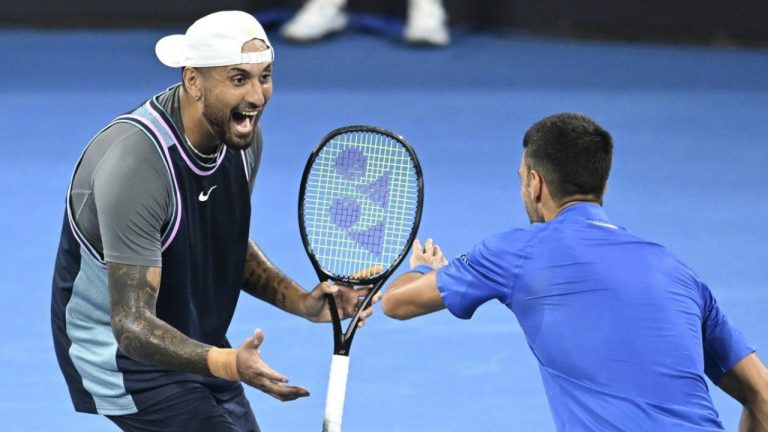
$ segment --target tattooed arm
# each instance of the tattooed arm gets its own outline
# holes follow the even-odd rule
[[[313,322],[330,322],[330,315],[325,294],[334,294],[341,319],[348,318],[354,315],[360,298],[367,294],[369,287],[355,288],[346,285],[338,284],[332,285],[324,282],[317,285],[312,291],[308,292],[287,276],[273,264],[269,260],[253,240],[249,240],[244,277],[243,290],[252,295],[281,309],[293,314],[303,317]],[[361,314],[360,326],[364,324],[364,319],[370,316],[373,308],[369,308]]]
[[[112,327],[121,351],[129,357],[155,366],[205,375],[212,375],[208,362],[208,354],[213,347],[189,338],[156,316],[156,303],[160,286],[161,268],[108,263],[108,282],[109,286]],[[263,333],[258,329],[253,336],[249,338],[238,348],[234,350],[234,361],[235,375],[226,379],[240,380],[282,401],[287,401],[310,395],[304,387],[286,385],[287,378],[272,369],[262,361],[259,348],[263,340]]]
[[[108,263],[108,280],[110,299],[112,327],[121,351],[131,358],[150,364],[166,368],[206,375],[210,375],[206,358],[210,346],[191,339],[165,322],[156,317],[156,304],[161,278],[161,268]]]
[[[305,316],[302,300],[307,296],[307,292],[299,285],[287,276],[273,264],[269,260],[253,240],[249,240],[245,269],[243,290],[252,295],[281,309],[300,316]]]

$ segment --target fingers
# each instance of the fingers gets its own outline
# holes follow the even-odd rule
[[[264,339],[264,335],[262,329],[256,329],[251,337],[247,338],[245,342],[236,350],[236,366],[241,380],[246,383],[265,392],[282,401],[288,401],[297,399],[303,397],[309,396],[309,392],[305,388],[298,386],[291,386],[283,384],[288,382],[288,378],[274,370],[261,360],[259,349]]]
[[[291,401],[302,397],[306,397],[310,395],[308,390],[299,386],[292,386],[280,384],[268,381],[263,381],[265,382],[254,383],[254,387],[272,396],[281,401]]]
[[[258,361],[258,364],[252,364],[248,371],[246,373],[255,379],[262,378],[275,382],[283,383],[288,382],[288,378],[274,370],[265,363],[261,361]]]
[[[435,267],[441,267],[448,264],[448,262],[441,248],[437,245],[435,245],[434,252],[434,261]]]
[[[414,240],[412,245],[414,253],[418,253],[428,255],[434,255],[439,248],[438,244],[435,244],[432,238],[428,238],[425,242],[423,247],[418,239]]]
[[[288,378],[274,370],[261,360],[260,353],[260,347],[263,342],[264,337],[262,329],[258,329],[254,331],[254,335],[250,337],[237,349],[236,358],[236,365],[239,376],[245,380],[259,377],[278,382],[287,382]]]
[[[264,335],[262,330],[257,328],[254,332],[253,336],[247,339],[246,342],[248,344],[254,349],[259,350],[260,347],[263,342],[264,338]]]
[[[366,308],[361,311],[359,318],[356,325],[358,329],[364,327],[366,320],[372,316],[374,310],[372,306],[373,302],[369,303]]]
[[[310,292],[310,296],[315,300],[320,301],[324,301],[324,296],[327,294],[335,295],[340,288],[336,285],[325,282],[321,282]]]
[[[410,258],[410,264],[412,269],[419,265],[428,265],[434,269],[442,267],[448,264],[448,263],[441,248],[429,237],[424,243],[423,248],[419,241],[415,240],[413,243],[413,252]]]
[[[241,368],[238,361],[238,369],[241,380],[251,385],[258,387],[257,384],[266,385],[266,383],[271,383],[275,385],[288,382],[288,378],[277,372],[270,367],[265,363],[259,360],[246,365]]]
[[[361,298],[367,296],[367,294],[371,291],[372,287],[370,286],[361,286],[352,288],[352,287],[348,288],[350,293],[353,293],[357,298]]]
[[[343,283],[337,283],[331,284],[324,282],[317,285],[309,294],[309,302],[305,302],[311,307],[304,307],[314,312],[307,315],[311,321],[318,322],[325,322],[330,321],[325,295],[330,294],[334,296],[339,316],[342,320],[353,317],[360,308],[364,300],[370,293],[372,286],[353,286]],[[378,293],[372,297],[372,300],[361,313],[361,321],[370,316],[372,312],[372,305],[381,300],[381,294]],[[383,266],[378,264],[356,273],[355,278],[364,274],[375,274],[382,271]]]
[[[262,366],[257,374],[267,379],[277,382],[283,383],[288,382],[288,378],[274,370],[266,364],[262,362]]]
[[[356,302],[361,304],[365,297],[367,297],[373,288],[372,286],[362,286],[360,287],[356,287],[352,289],[352,292],[356,298]],[[376,299],[373,299],[372,303],[375,303]]]
[[[343,291],[344,295],[341,302],[336,303],[340,310],[340,315],[345,318],[353,316],[356,312],[367,293],[368,289],[364,290],[352,289],[351,288]]]
[[[424,248],[424,254],[428,256],[433,256],[434,254],[434,246],[433,241],[430,237],[425,241]]]
[[[374,304],[379,302],[382,298],[382,296],[383,294],[379,292],[372,298],[372,300],[371,304]]]
[[[363,311],[361,314],[360,319],[357,324],[358,328],[362,328],[365,324],[365,320],[370,317],[371,317],[374,311],[372,305],[381,301],[383,294],[379,292],[373,296],[371,301],[367,307]]]
[[[438,253],[441,253],[439,248],[430,237],[425,242],[423,247],[418,239],[414,240],[413,245],[413,257],[423,256],[430,257],[434,256]]]
[[[360,314],[360,320],[363,321],[373,315],[373,308],[371,307],[366,307]]]
[[[362,309],[363,303],[368,296],[373,288],[369,286],[359,287],[353,287],[339,284],[339,290],[337,296],[337,310],[340,318],[345,319],[352,318],[360,310],[359,320],[357,326],[362,328],[365,319],[369,318],[373,312],[373,304],[381,300],[381,294],[378,293],[372,297],[370,302],[366,304]]]

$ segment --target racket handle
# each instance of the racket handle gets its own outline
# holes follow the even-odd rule
[[[349,356],[333,355],[330,368],[330,372],[323,428],[323,432],[340,432],[345,398],[349,364]]]

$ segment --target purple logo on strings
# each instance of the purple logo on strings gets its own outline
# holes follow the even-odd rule
[[[385,218],[365,230],[356,230],[351,228],[361,220],[362,205],[359,201],[351,197],[335,198],[330,206],[329,211],[332,223],[337,227],[345,232],[348,237],[356,242],[372,254],[378,256],[382,254],[385,225]],[[334,168],[339,175],[348,182],[358,180],[365,176],[367,171],[367,159],[364,153],[354,148],[348,148],[341,151],[334,161]],[[370,183],[355,186],[357,190],[381,208],[386,209],[389,202],[389,185],[391,172],[387,172]]]
[[[359,202],[351,198],[338,198],[333,200],[330,210],[331,220],[336,226],[342,229],[349,229],[360,220],[361,207]]]
[[[388,172],[369,184],[358,186],[358,190],[366,195],[374,202],[384,209],[386,209],[389,201],[389,185],[390,173]]]
[[[351,230],[347,231],[347,235],[374,255],[378,256],[382,254],[383,250],[383,242],[385,226],[385,221],[381,220],[370,228],[360,231]]]
[[[367,168],[367,158],[362,152],[354,148],[347,148],[340,152],[340,153],[335,160],[335,169],[341,176],[347,180],[354,180],[365,175]]]

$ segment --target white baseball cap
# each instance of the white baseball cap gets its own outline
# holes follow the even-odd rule
[[[225,66],[237,64],[269,63],[274,60],[274,51],[262,26],[252,15],[239,11],[223,11],[210,14],[198,20],[189,27],[185,34],[177,34],[166,36],[158,41],[155,48],[158,59],[168,67],[202,67]],[[260,39],[268,46],[267,50],[258,52],[242,53],[243,44],[253,39]]]

